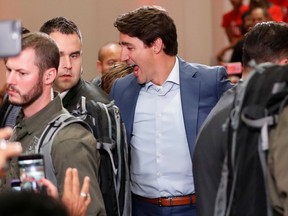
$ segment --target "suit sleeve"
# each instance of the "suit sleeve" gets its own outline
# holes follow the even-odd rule
[[[82,126],[78,124],[71,124],[61,130],[55,138],[53,143],[52,148],[51,154],[54,168],[55,169],[58,186],[58,189],[61,196],[63,194],[65,173],[67,168],[77,168],[79,173],[80,183],[82,186],[85,175],[90,177],[90,189],[91,203],[88,208],[87,215],[91,216],[100,215],[106,215],[104,205],[103,199],[101,193],[98,182],[98,174],[100,159],[99,153],[96,149],[96,140],[92,134]]]
[[[223,94],[225,92],[229,89],[233,87],[233,85],[228,78],[228,75],[225,68],[223,67],[217,67],[217,72],[216,79],[217,85],[218,99],[220,99],[220,98]]]

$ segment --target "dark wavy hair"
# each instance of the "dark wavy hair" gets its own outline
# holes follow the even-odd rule
[[[114,25],[121,33],[129,35],[131,37],[136,37],[140,39],[146,46],[150,47],[157,38],[161,38],[165,46],[164,51],[167,55],[173,56],[178,54],[178,47],[176,27],[174,22],[172,18],[168,15],[167,11],[162,8],[158,6],[143,6],[133,11],[119,16],[114,23]]]

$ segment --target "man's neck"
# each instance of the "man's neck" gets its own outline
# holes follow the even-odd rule
[[[51,96],[52,95],[48,94],[44,97],[45,96],[42,96],[35,101],[31,104],[25,107],[24,105],[23,107],[23,111],[25,118],[28,118],[32,116],[37,113],[48,105],[51,101]]]
[[[161,86],[162,86],[165,81],[166,81],[174,66],[176,61],[176,56],[170,56],[166,55],[163,57],[158,61],[159,63],[155,69],[156,73],[157,71],[157,76],[152,80],[151,81],[155,84]]]

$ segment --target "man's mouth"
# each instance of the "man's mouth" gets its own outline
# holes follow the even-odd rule
[[[133,67],[134,71],[138,71],[139,70],[139,66],[135,64],[132,64],[131,67]]]
[[[11,86],[7,87],[7,92],[8,94],[12,94],[15,93],[13,94],[18,93],[18,90],[13,87],[14,86]]]
[[[71,78],[72,76],[68,74],[62,74],[64,75],[62,75],[58,76],[65,79],[66,78]]]
[[[139,66],[135,64],[134,64],[132,65],[130,66],[133,67],[134,72],[133,70],[134,77],[135,75],[137,78],[138,74]]]

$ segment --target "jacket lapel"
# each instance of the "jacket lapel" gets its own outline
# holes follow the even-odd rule
[[[187,139],[188,141],[190,152],[192,154],[196,137],[197,126],[198,116],[199,98],[200,82],[197,78],[194,77],[197,71],[195,69],[179,58],[180,76],[180,88],[182,107],[184,121]]]
[[[125,101],[129,102],[127,104],[123,104],[124,109],[121,110],[121,113],[126,121],[125,124],[127,132],[127,141],[129,145],[130,143],[134,119],[135,112],[136,106],[137,101],[138,97],[141,87],[141,85],[137,83],[137,81],[135,77],[133,77],[128,87],[123,91],[122,96],[125,99],[123,100],[120,101]]]
[[[62,103],[64,107],[67,107],[67,105],[71,99],[72,100],[74,97],[75,99],[75,96],[80,90],[83,84],[83,80],[81,78],[78,83],[68,91],[68,92],[62,100]]]

